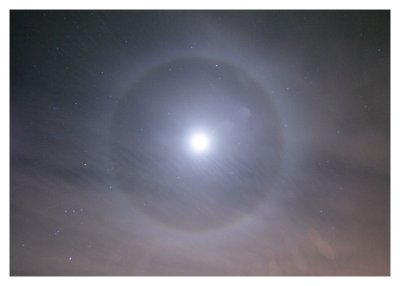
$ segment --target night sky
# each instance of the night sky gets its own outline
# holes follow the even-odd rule
[[[10,275],[365,275],[390,275],[390,11],[38,11],[14,11],[10,16]]]

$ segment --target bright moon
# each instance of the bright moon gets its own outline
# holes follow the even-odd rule
[[[210,145],[209,139],[207,135],[203,133],[194,133],[190,138],[190,145],[191,149],[197,153],[202,153],[206,152],[209,148],[209,143]]]

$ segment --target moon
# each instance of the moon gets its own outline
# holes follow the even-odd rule
[[[210,140],[209,135],[203,132],[196,132],[190,136],[189,144],[191,151],[192,151],[197,154],[203,154],[208,152],[210,147]]]

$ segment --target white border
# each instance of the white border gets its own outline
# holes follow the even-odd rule
[[[169,1],[157,0],[147,1],[107,0],[85,1],[76,0],[64,1],[39,0],[37,1],[21,0],[10,1],[1,1],[8,3],[8,9],[100,9],[392,9],[396,1],[385,0],[377,1],[366,0],[362,1],[344,0],[337,0],[332,3],[325,1],[301,0],[303,1],[289,0],[273,1],[251,0],[242,1],[234,0],[226,0],[214,1],[216,0],[194,1],[170,0]]]
[[[2,59],[2,74],[0,78],[3,91],[0,97],[0,105],[1,151],[0,156],[1,162],[2,204],[0,208],[1,228],[4,232],[0,237],[1,241],[1,285],[23,285],[37,283],[44,285],[79,283],[91,283],[107,285],[112,282],[124,285],[131,285],[132,283],[149,284],[157,283],[178,285],[218,283],[234,285],[250,284],[263,286],[267,283],[296,283],[296,285],[332,285],[354,283],[365,285],[400,285],[399,278],[399,252],[398,241],[400,241],[398,220],[399,216],[399,197],[397,193],[399,189],[398,173],[399,153],[395,147],[400,145],[399,134],[396,130],[400,123],[399,106],[399,88],[398,81],[394,80],[398,77],[399,57],[396,51],[400,51],[399,40],[399,23],[400,11],[395,3],[400,1],[362,1],[336,0],[333,5],[332,1],[311,1],[307,0],[297,1],[254,1],[250,0],[242,1],[218,1],[213,0],[199,1],[178,1],[174,0],[162,1],[134,1],[108,0],[84,1],[80,0],[58,1],[27,1],[17,1],[1,1],[0,27],[2,36],[2,42],[0,46]],[[99,277],[39,278],[9,277],[9,9],[391,9],[391,68],[392,74],[391,95],[391,144],[391,183],[391,277],[300,277],[232,277],[216,278],[204,277],[195,279],[178,277],[169,278],[161,277],[146,278],[140,277]]]

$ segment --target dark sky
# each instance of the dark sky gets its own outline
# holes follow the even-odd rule
[[[10,129],[11,182],[10,199],[11,222],[10,245],[10,275],[390,275],[390,11],[11,11],[10,50],[11,54]],[[200,133],[208,140],[209,148],[200,153],[191,148],[192,136]]]

